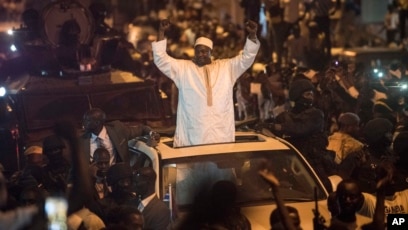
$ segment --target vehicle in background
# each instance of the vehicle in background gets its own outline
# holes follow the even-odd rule
[[[392,63],[396,61],[402,62],[407,60],[408,54],[406,50],[399,48],[377,47],[357,47],[353,48],[341,49],[334,52],[333,56],[337,56],[339,60],[344,61],[347,63],[354,63],[356,64],[361,63],[368,67],[376,68],[385,67],[389,66]]]
[[[97,36],[95,30],[96,25],[88,8],[84,6],[78,1],[53,1],[46,5],[37,17],[32,18],[40,21],[38,30],[32,30],[27,26],[15,29],[8,34],[2,33],[0,37],[0,41],[5,41],[6,46],[0,46],[0,53],[7,53],[5,60],[0,63],[0,161],[4,166],[6,171],[11,173],[25,166],[23,153],[26,147],[33,144],[41,146],[43,138],[52,133],[52,128],[55,122],[62,119],[74,121],[78,125],[78,129],[82,128],[82,116],[89,108],[98,107],[106,111],[108,121],[119,120],[130,125],[137,123],[143,123],[153,127],[162,125],[166,118],[166,98],[157,85],[156,79],[148,79],[138,75],[130,70],[118,68],[114,65],[117,55],[123,40],[116,35],[105,34]],[[76,32],[75,36],[70,37],[75,46],[62,50],[61,38],[65,38],[62,27],[70,24],[72,30]],[[75,62],[73,66],[61,64],[67,59]],[[32,40],[30,35],[42,35]],[[133,60],[129,60],[128,64],[133,66]],[[76,45],[81,48],[75,49]]]

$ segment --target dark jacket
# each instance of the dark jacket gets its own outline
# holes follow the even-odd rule
[[[142,212],[144,219],[144,228],[146,229],[157,230],[162,230],[167,229],[167,228],[171,221],[170,220],[170,211],[169,209],[164,202],[160,200],[156,195],[147,205],[143,210]]]
[[[152,131],[150,127],[143,125],[139,125],[130,127],[126,125],[119,121],[111,121],[113,122],[106,123],[105,126],[110,139],[111,139],[114,150],[117,155],[117,162],[130,162],[130,155],[128,145],[129,140],[140,136],[147,135]],[[79,142],[84,152],[90,160],[90,139],[92,135],[91,133],[85,133],[80,136],[80,140]]]

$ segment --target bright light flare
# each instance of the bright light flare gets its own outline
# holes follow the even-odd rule
[[[13,44],[10,46],[10,50],[13,52],[16,52],[17,51],[17,47]]]
[[[7,92],[5,87],[1,86],[0,89],[0,97],[4,97],[5,96]]]

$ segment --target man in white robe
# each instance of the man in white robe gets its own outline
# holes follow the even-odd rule
[[[161,21],[157,41],[152,43],[155,64],[166,76],[173,80],[179,91],[178,102],[176,128],[174,142],[175,147],[214,143],[235,142],[235,127],[233,93],[233,87],[236,81],[253,63],[260,47],[260,43],[256,36],[257,28],[257,23],[252,21],[246,22],[246,29],[249,34],[242,52],[235,57],[229,59],[211,60],[212,42],[210,39],[203,37],[198,38],[194,46],[194,56],[193,60],[186,60],[176,59],[169,56],[166,51],[167,40],[165,38],[164,33],[170,26],[170,22],[166,19]]]

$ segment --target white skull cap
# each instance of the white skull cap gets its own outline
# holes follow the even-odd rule
[[[198,39],[197,37],[194,47],[198,45],[203,45],[209,47],[212,51],[213,47],[213,42],[209,39],[205,37],[199,37]]]

